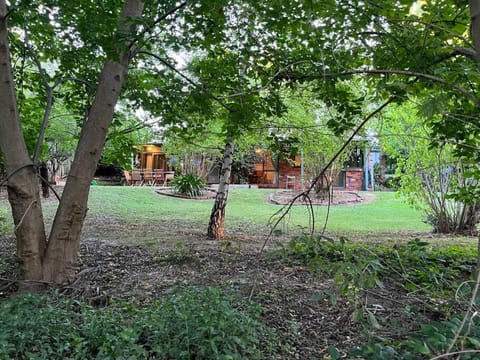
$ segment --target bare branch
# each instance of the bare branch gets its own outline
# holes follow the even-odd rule
[[[143,54],[148,55],[155,58],[155,59],[159,61],[168,68],[174,72],[190,84],[194,86],[195,87],[199,87],[200,85],[185,75],[164,59],[158,55],[146,50],[140,50],[136,53],[139,54]]]
[[[274,222],[271,230],[262,246],[260,253],[262,253],[274,230],[282,220],[288,213],[294,204],[299,199],[308,199],[311,192],[314,187],[324,176],[329,167],[335,162],[345,149],[353,140],[360,130],[364,127],[367,122],[383,110],[398,97],[392,95],[390,98],[374,111],[367,116],[357,127],[337,152],[324,167],[320,173],[313,180],[309,187],[305,190],[291,199],[289,203],[272,216],[272,218],[278,216],[278,219]],[[311,229],[312,234],[314,231],[314,222]],[[310,207],[312,206],[310,202]]]
[[[157,18],[149,27],[147,27],[135,37],[133,41],[129,44],[129,48],[131,49],[135,44],[138,40],[140,38],[152,30],[156,26],[161,22],[167,18],[168,16],[172,15],[179,10],[186,6],[187,6],[188,2],[184,1],[179,3],[171,9]]]

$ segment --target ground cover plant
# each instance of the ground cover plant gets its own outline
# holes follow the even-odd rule
[[[210,241],[204,236],[211,202],[164,197],[155,193],[151,187],[92,187],[80,254],[80,264],[76,281],[56,290],[57,295],[44,302],[52,313],[65,297],[72,304],[64,313],[61,306],[54,327],[46,326],[55,338],[64,338],[54,333],[63,326],[61,319],[73,326],[73,332],[83,325],[69,319],[87,308],[92,322],[100,323],[106,329],[95,346],[87,338],[77,350],[97,352],[113,343],[111,351],[152,351],[150,344],[136,336],[140,331],[133,322],[145,322],[148,326],[173,322],[177,333],[191,329],[190,322],[199,323],[205,320],[186,316],[189,320],[183,323],[176,318],[189,311],[208,315],[195,303],[197,298],[228,314],[237,310],[245,317],[243,302],[254,301],[252,319],[240,326],[247,335],[261,330],[260,342],[251,345],[267,358],[297,359],[302,358],[382,358],[383,354],[393,354],[391,358],[429,358],[442,352],[449,345],[471,290],[469,283],[459,287],[462,280],[468,280],[474,263],[476,238],[435,236],[425,228],[419,213],[411,210],[391,193],[377,194],[376,200],[358,205],[332,207],[331,212],[344,217],[334,221],[341,227],[338,232],[328,229],[322,241],[302,234],[308,221],[301,206],[297,206],[279,236],[273,236],[267,243],[266,251],[259,253],[269,229],[264,222],[280,207],[267,202],[271,190],[232,189],[227,228],[229,236],[224,242]],[[0,235],[0,294],[2,307],[8,305],[7,298],[22,284],[16,279],[14,247],[10,232]],[[179,289],[206,289],[215,288],[207,299],[194,295],[184,297],[173,307],[174,316],[136,321],[142,316],[155,311],[155,304],[169,304]],[[475,322],[467,336],[459,340],[467,350],[477,339]],[[368,219],[363,231],[357,231],[350,223],[363,215]],[[200,351],[197,346],[207,347],[200,336],[191,341],[191,353]],[[57,201],[51,198],[43,202],[47,214],[52,213]],[[443,340],[433,336],[445,328],[452,330]],[[225,347],[239,345],[233,336],[224,342]],[[238,356],[255,357],[239,347]],[[231,321],[209,315],[223,324]],[[272,330],[278,341],[268,340]],[[37,321],[48,323],[48,315]],[[380,224],[375,224],[375,218],[382,215]],[[404,228],[394,226],[397,218]],[[412,218],[412,228],[405,227]],[[66,314],[72,307],[75,314]],[[233,307],[223,308],[225,302]],[[451,296],[458,289],[458,297]]]
[[[252,303],[240,304],[238,299],[214,287],[206,288],[189,288],[169,294],[165,299],[140,308],[125,302],[115,303],[106,308],[98,309],[81,302],[53,296],[21,295],[0,303],[0,315],[2,319],[0,326],[0,358],[37,359],[68,358],[73,359],[145,359],[149,358],[164,359],[190,359],[193,353],[197,359],[258,359],[269,353],[275,346],[272,334],[259,320],[260,308]]]
[[[174,188],[174,192],[177,194],[192,197],[200,196],[204,190],[206,184],[205,179],[194,174],[186,174],[177,176],[172,180],[172,184]]]
[[[467,327],[462,323],[464,310],[472,293],[475,283],[472,277],[476,269],[477,250],[474,246],[466,247],[453,245],[446,247],[434,248],[429,243],[414,239],[407,243],[391,247],[384,244],[354,244],[341,237],[339,241],[327,238],[310,236],[301,236],[290,242],[283,255],[288,262],[296,261],[307,266],[312,273],[328,273],[335,279],[340,294],[349,298],[352,304],[352,315],[359,321],[363,320],[375,329],[388,328],[389,318],[376,313],[374,305],[367,295],[371,288],[385,288],[384,281],[392,282],[395,287],[415,296],[423,296],[430,300],[423,303],[424,311],[443,320],[424,323],[414,336],[398,331],[395,338],[378,334],[369,339],[370,343],[352,350],[350,354],[354,357],[369,359],[417,359],[452,352],[459,352],[460,359],[475,359],[480,352],[480,323],[474,314]],[[421,310],[414,306],[408,306],[404,310],[416,316]]]

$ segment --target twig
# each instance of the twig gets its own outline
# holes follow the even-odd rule
[[[447,358],[454,355],[459,355],[469,353],[480,353],[480,350],[462,350],[464,351],[450,352],[428,359],[431,360],[436,360],[444,358]]]
[[[308,188],[308,189],[294,197],[286,206],[281,209],[275,214],[271,217],[281,214],[279,218],[274,224],[272,229],[266,239],[263,247],[262,245],[261,251],[262,253],[265,246],[272,234],[274,229],[278,225],[285,215],[289,212],[295,201],[301,197],[308,198],[310,193],[314,187],[325,175],[325,173],[343,152],[348,145],[352,142],[354,138],[358,133],[364,126],[368,121],[379,113],[397,98],[397,96],[392,96],[384,103],[378,108],[367,116],[353,132],[349,138],[344,143],[334,156],[330,160],[325,166],[322,170],[319,175],[316,176]]]
[[[21,170],[27,167],[34,166],[33,162],[22,166],[16,169],[9,174],[7,174],[6,178],[0,183],[0,187],[7,183],[12,176]]]
[[[384,299],[390,301],[394,302],[403,306],[405,306],[405,303],[400,301],[378,293],[366,288],[363,288],[362,290],[367,293],[371,294]]]
[[[7,281],[6,285],[5,285],[1,287],[0,286],[0,291],[6,290],[7,289],[13,285],[14,283],[15,285],[15,281]]]
[[[50,282],[41,280],[19,280],[11,279],[0,277],[0,280],[10,282],[22,284],[32,284],[36,283],[39,284],[51,284]]]
[[[35,203],[37,202],[37,200],[33,200],[29,205],[22,216],[22,217],[17,225],[15,226],[14,233],[16,233],[18,229],[19,229],[23,222],[27,214]]]
[[[57,192],[56,191],[53,187],[49,182],[48,180],[43,177],[38,173],[37,174],[37,175],[52,191],[56,197],[59,202],[61,199]]]
[[[262,255],[267,244],[270,240],[275,229],[290,211],[295,201],[302,197],[309,200],[308,208],[313,214],[313,206],[309,196],[316,183],[320,181],[324,177],[325,173],[328,169],[344,151],[346,147],[350,144],[358,133],[368,121],[379,113],[398,97],[394,95],[390,97],[390,98],[374,111],[367,116],[353,132],[346,142],[342,146],[322,170],[319,175],[314,178],[308,189],[297,195],[286,205],[274,214],[271,218],[273,218],[279,214],[279,218],[274,223],[269,233],[266,237],[257,255],[257,260]],[[249,296],[250,301],[253,296],[258,278],[258,272],[257,272],[253,281],[253,284]]]

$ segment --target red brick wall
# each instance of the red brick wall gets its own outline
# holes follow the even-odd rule
[[[348,168],[347,170],[346,168],[345,183],[345,189],[349,191],[362,191],[363,189],[363,169],[359,168]]]
[[[294,167],[286,160],[279,160],[279,181],[278,188],[286,189],[286,184],[287,176],[295,176],[295,189],[301,189],[301,167]],[[293,185],[292,183],[293,179],[289,179],[289,189],[293,189]]]

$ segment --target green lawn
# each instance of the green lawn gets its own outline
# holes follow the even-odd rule
[[[201,226],[207,225],[213,200],[187,200],[157,195],[148,187],[100,187],[92,187],[89,203],[90,214],[108,214],[119,217],[127,221],[167,221],[186,220]],[[335,206],[331,207],[327,229],[332,232],[347,234],[353,234],[415,232],[429,232],[429,227],[422,222],[422,214],[406,205],[392,193],[388,192],[374,193],[377,198],[374,202],[364,204]],[[264,228],[273,214],[282,207],[268,203],[267,197],[273,190],[261,189],[231,189],[227,210],[227,230]],[[308,212],[304,206],[295,206],[290,214],[282,224],[290,229],[308,227],[309,221]],[[323,227],[326,214],[326,207],[316,207],[314,212],[318,229]]]
[[[181,199],[156,195],[151,187],[120,187],[92,186],[90,195],[88,215],[114,217],[129,223],[170,222],[178,224],[186,221],[199,228],[203,228],[207,226],[213,200],[195,200]],[[411,208],[390,192],[377,192],[375,201],[366,204],[331,206],[327,230],[332,233],[347,235],[359,235],[413,233],[428,233],[431,228],[422,222],[422,213]],[[243,231],[250,232],[256,229],[260,232],[265,233],[270,217],[282,207],[268,203],[267,199],[272,190],[266,189],[231,189],[227,210],[227,231]],[[307,228],[309,224],[308,210],[303,206],[294,206],[291,212],[281,224],[281,229]],[[327,208],[316,206],[314,213],[316,221],[316,229],[321,229],[324,224]],[[51,220],[57,201],[49,200],[44,205],[47,220]],[[8,208],[8,203],[4,200],[0,205],[4,213]]]

